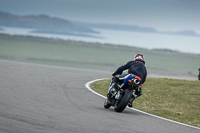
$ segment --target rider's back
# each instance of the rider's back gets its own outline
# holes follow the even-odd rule
[[[147,73],[147,71],[145,65],[143,63],[136,61],[132,61],[128,62],[132,65],[129,67],[129,73],[131,73],[138,76],[142,79],[142,83],[144,83],[146,79]]]

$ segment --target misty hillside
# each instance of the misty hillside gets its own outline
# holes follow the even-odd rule
[[[87,33],[99,33],[89,28],[82,26],[77,25],[67,20],[62,19],[45,15],[41,15],[35,16],[36,15],[21,16],[15,15],[0,11],[0,26],[14,27],[23,28],[29,28],[34,29],[34,32],[43,33],[49,33],[62,34],[66,34],[83,36],[87,36]]]
[[[140,32],[150,33],[165,34],[176,35],[183,36],[187,36],[200,37],[200,35],[196,33],[196,32],[192,30],[176,31],[177,32],[162,31],[162,32],[157,30],[154,28],[142,26],[132,25],[128,25],[112,24],[102,24],[86,23],[80,22],[76,22],[74,23],[82,26],[85,26],[91,28],[100,29],[117,30],[125,31]]]
[[[148,27],[142,27],[135,25],[134,26],[128,25],[111,24],[99,24],[89,23],[75,22],[77,24],[82,26],[86,26],[91,28],[102,29],[117,30],[128,31],[139,32],[154,33],[158,33],[158,31],[156,29]]]
[[[0,26],[14,27],[23,28],[27,28],[35,30],[31,32],[42,33],[46,33],[61,34],[86,37],[98,38],[102,38],[99,36],[99,32],[93,29],[98,29],[117,30],[126,31],[139,32],[163,34],[167,34],[183,36],[187,36],[200,37],[200,35],[195,32],[196,31],[188,30],[184,31],[168,32],[170,31],[162,32],[156,30],[156,29],[149,27],[133,25],[128,25],[110,24],[92,23],[78,22],[74,22],[67,20],[55,17],[51,17],[47,15],[31,15],[21,16],[8,13],[0,11]]]

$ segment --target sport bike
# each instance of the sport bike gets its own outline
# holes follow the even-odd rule
[[[122,75],[117,75],[118,79],[119,77],[119,82],[117,83],[117,87],[115,91],[111,96],[109,100],[107,98],[104,103],[104,107],[107,109],[111,107],[112,106],[114,106],[114,110],[117,112],[122,112],[126,107],[130,100],[133,96],[131,96],[136,94],[134,93],[138,90],[137,89],[141,88],[141,78],[132,74],[126,74],[128,75],[120,76]],[[111,86],[112,88],[112,80],[109,87],[110,92],[111,90],[112,92]]]

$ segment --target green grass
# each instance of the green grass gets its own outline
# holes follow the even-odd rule
[[[177,80],[172,79],[158,78],[148,78],[142,87],[143,89],[143,95],[140,97],[134,100],[133,105],[134,108],[153,114],[170,119],[180,122],[195,126],[200,127],[200,81]],[[104,80],[98,81],[92,84],[92,88],[99,93],[105,96],[106,96],[111,79],[106,79],[108,80]]]
[[[134,47],[112,45],[108,44],[90,43],[75,41],[55,39],[50,39],[37,37],[23,36],[12,36],[0,34],[0,59],[18,61],[45,64],[64,66],[84,68],[93,69],[114,71],[118,66],[122,65],[128,61],[133,59],[133,56],[137,53],[143,53],[145,57],[148,74],[176,75],[181,76],[190,76],[197,77],[198,73],[198,69],[200,66],[200,55],[194,54],[190,54],[182,53],[174,51],[154,50],[143,49]]]

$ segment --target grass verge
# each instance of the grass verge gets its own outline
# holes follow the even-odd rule
[[[143,91],[143,95],[135,100],[133,103],[133,107],[140,110],[153,114],[173,120],[198,127],[200,127],[200,81],[177,80],[174,79],[158,78],[148,78],[143,86],[142,85]],[[92,84],[92,88],[99,93],[105,96],[106,96],[109,84],[110,84],[111,79],[108,79],[104,80],[98,81]]]

